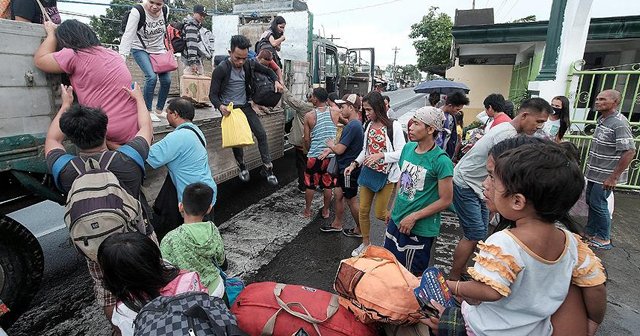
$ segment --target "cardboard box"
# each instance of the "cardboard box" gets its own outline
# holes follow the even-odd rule
[[[180,96],[183,97],[189,97],[199,103],[210,104],[209,96],[208,98],[210,88],[211,78],[206,76],[190,75],[183,75],[180,81],[181,85]]]

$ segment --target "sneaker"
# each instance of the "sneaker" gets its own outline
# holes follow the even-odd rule
[[[249,182],[250,178],[250,176],[249,172],[244,164],[240,164],[239,169],[240,167],[240,171],[238,176],[241,181],[245,182]]]
[[[365,245],[363,244],[365,243],[361,243],[357,248],[353,250],[351,254],[353,256],[351,257],[356,257],[361,254],[363,253],[363,251],[371,244]]]
[[[336,228],[330,225],[324,225],[320,227],[320,231],[325,232],[340,232],[343,230],[340,228]]]
[[[266,177],[268,183],[273,186],[277,186],[278,184],[278,180],[276,176],[274,175],[272,167],[267,167],[263,166],[261,170],[261,175],[265,177]]]
[[[167,118],[167,113],[163,111],[159,112],[158,111],[160,110],[156,110],[154,113],[157,117],[165,119]]]
[[[362,238],[362,235],[359,233],[355,232],[355,230],[354,228],[351,228],[347,229],[343,229],[342,232],[345,236],[350,237],[358,238]]]
[[[150,117],[153,123],[154,122],[161,122],[161,120],[155,113],[151,112],[150,113]]]

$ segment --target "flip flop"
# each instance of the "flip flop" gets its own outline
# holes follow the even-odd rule
[[[611,250],[613,246],[611,243],[604,244],[595,240],[591,239],[588,242],[589,246],[598,249],[607,250]]]

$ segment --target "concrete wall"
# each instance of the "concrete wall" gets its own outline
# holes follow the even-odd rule
[[[484,110],[483,101],[490,93],[499,93],[508,98],[513,66],[509,65],[467,65],[460,67],[456,60],[456,65],[446,71],[446,78],[466,84],[470,89],[469,95],[470,105],[464,108],[465,115],[464,122],[467,125],[475,120],[475,116],[480,112]]]

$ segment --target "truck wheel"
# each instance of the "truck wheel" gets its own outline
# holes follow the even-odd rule
[[[11,311],[0,318],[0,325],[4,328],[8,328],[29,306],[30,302],[39,289],[44,267],[43,253],[39,243],[29,230],[11,218],[1,215],[0,220],[0,298]]]

